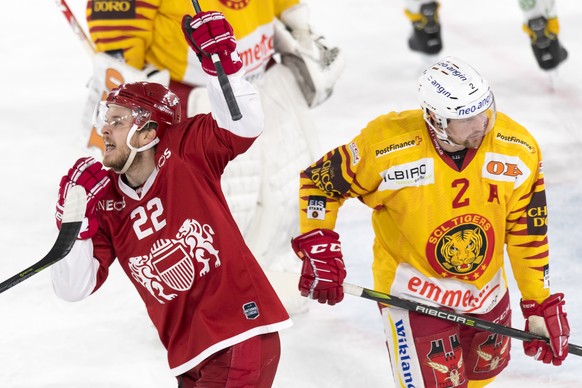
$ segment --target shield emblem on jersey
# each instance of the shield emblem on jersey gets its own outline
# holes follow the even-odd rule
[[[164,282],[173,289],[179,291],[184,291],[190,289],[194,281],[194,266],[189,256],[182,245],[170,240],[159,240],[152,248],[152,264]]]

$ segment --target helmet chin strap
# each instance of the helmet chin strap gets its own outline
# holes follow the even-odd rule
[[[126,143],[130,150],[130,154],[121,170],[113,170],[119,174],[124,174],[129,168],[132,164],[138,152],[142,152],[149,149],[153,147],[159,143],[159,138],[156,137],[153,141],[141,147],[137,148],[130,144],[131,139],[136,132],[140,131],[143,127],[149,123],[149,121],[140,127],[135,124],[133,124],[127,136]]]
[[[449,145],[456,147],[461,147],[465,148],[465,146],[456,143],[449,138],[446,132],[446,119],[439,117],[434,118],[430,114],[425,112],[423,115],[425,121],[428,125],[435,133],[436,137],[441,141]],[[433,120],[436,121],[433,125]]]

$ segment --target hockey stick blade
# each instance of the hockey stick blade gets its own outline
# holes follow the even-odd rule
[[[471,327],[523,341],[528,341],[536,339],[548,342],[548,338],[521,330],[480,319],[471,316],[467,316],[423,304],[406,299],[402,299],[391,295],[344,282],[343,287],[345,293],[382,303],[388,305],[419,313]],[[582,347],[574,344],[569,344],[568,349],[570,354],[582,356]]]
[[[61,227],[54,245],[46,255],[46,256],[36,263],[8,279],[0,283],[0,293],[1,293],[13,287],[21,282],[64,258],[68,254],[72,248],[80,231],[85,212],[86,204],[87,200],[84,188],[81,186],[75,186],[70,189],[65,202]]]

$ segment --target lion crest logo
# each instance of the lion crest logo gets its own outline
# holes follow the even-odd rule
[[[218,254],[218,250],[215,249],[213,245],[213,238],[214,232],[210,225],[202,225],[194,219],[187,219],[180,228],[176,237],[188,246],[190,257],[194,257],[198,262],[203,264],[203,268],[198,275],[202,276],[209,272],[210,268],[209,262],[213,258],[215,267],[219,267],[221,264]]]
[[[193,219],[186,219],[177,232],[175,239],[159,239],[152,246],[148,255],[143,255],[129,258],[128,264],[134,279],[145,288],[162,304],[175,298],[178,294],[174,292],[167,292],[166,288],[176,291],[185,291],[192,288],[197,274],[200,278],[210,272],[212,263],[214,268],[220,267],[221,263],[219,252],[214,246],[214,232],[211,226],[207,224],[203,225]],[[197,269],[201,264],[201,269]]]

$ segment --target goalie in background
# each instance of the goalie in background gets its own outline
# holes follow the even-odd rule
[[[519,5],[523,12],[524,18],[523,29],[529,36],[533,53],[540,68],[544,70],[550,70],[554,69],[567,58],[568,53],[558,39],[560,29],[554,0],[519,0]],[[439,54],[443,47],[441,32],[441,24],[439,18],[439,12],[440,2],[432,0],[405,0],[405,12],[412,24],[412,34],[408,41],[409,48],[414,51],[433,56]]]
[[[299,286],[302,295],[332,305],[341,302],[344,296],[342,284],[346,275],[339,234],[334,231],[340,207],[350,198],[357,198],[373,211],[371,220],[374,232],[372,273],[377,291],[508,326],[512,319],[509,286],[505,264],[507,255],[522,298],[520,304],[527,330],[549,338],[549,343],[537,340],[522,343],[525,353],[545,363],[561,364],[567,358],[569,330],[563,293],[550,292],[547,213],[542,154],[534,137],[523,127],[496,109],[494,97],[488,83],[468,64],[457,58],[447,57],[431,66],[419,77],[417,90],[420,109],[388,113],[373,120],[350,142],[331,150],[300,174],[300,225],[302,234],[291,243],[303,263]],[[395,385],[422,387],[482,387],[492,382],[510,362],[510,338],[407,310],[380,305]]]
[[[231,1],[201,0],[200,8],[221,11],[232,25],[238,44],[238,51],[246,71],[246,76],[259,90],[265,116],[265,132],[249,150],[229,164],[222,179],[224,193],[238,225],[251,249],[268,273],[290,312],[301,311],[306,307],[303,300],[296,297],[294,290],[296,282],[294,254],[288,248],[289,238],[297,233],[297,203],[295,195],[295,173],[321,153],[316,128],[308,110],[325,101],[331,94],[335,83],[343,69],[343,56],[338,48],[330,48],[322,36],[314,32],[309,24],[309,11],[307,5],[296,0]],[[101,5],[103,1],[88,1],[87,18],[90,35],[99,54],[95,55],[95,69],[86,116],[90,118],[94,105],[117,83],[144,80],[165,83],[182,101],[182,113],[184,117],[208,111],[209,107],[205,85],[205,77],[198,60],[181,37],[181,15],[194,13],[191,0],[145,0],[141,2],[128,2],[129,9],[114,11]],[[92,129],[89,146],[101,147],[102,141]],[[92,126],[87,122],[86,131]]]

